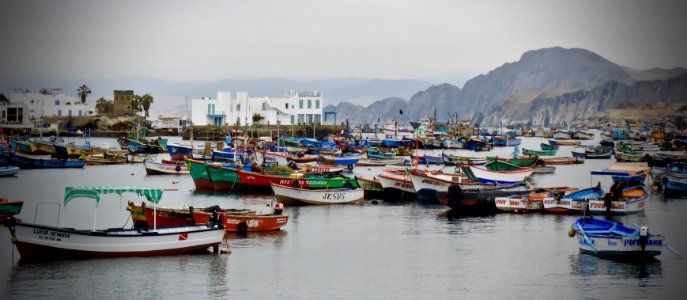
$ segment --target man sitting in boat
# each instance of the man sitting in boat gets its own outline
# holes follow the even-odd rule
[[[279,202],[277,202],[274,206],[274,214],[277,215],[281,215],[283,211],[283,204]]]

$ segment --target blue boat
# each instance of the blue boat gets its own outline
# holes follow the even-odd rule
[[[493,147],[488,143],[482,140],[473,138],[474,139],[469,139],[464,142],[464,148],[468,150],[477,151],[490,151]]]
[[[397,155],[396,154],[392,152],[383,152],[379,151],[374,148],[368,148],[367,153],[368,158],[372,158],[385,159],[393,158]]]
[[[580,252],[606,258],[619,259],[633,259],[640,260],[651,259],[661,254],[663,248],[665,244],[663,236],[651,233],[648,227],[644,226],[635,229],[607,220],[590,217],[580,217],[572,225],[568,233],[570,237],[577,237],[578,245]]]
[[[404,145],[404,140],[394,139],[384,139],[380,142],[383,147],[392,148],[397,148]],[[408,146],[410,142],[411,141],[408,141]]]
[[[8,177],[13,176],[17,174],[19,170],[19,168],[15,166],[3,166],[5,167],[0,167],[0,177]]]
[[[670,178],[667,176],[662,178],[659,184],[664,193],[665,196],[676,196],[680,197],[687,196],[687,179],[682,179]]]
[[[21,168],[83,168],[86,164],[85,160],[77,159],[65,159],[53,158],[49,155],[32,155],[20,153],[17,152],[11,155],[11,164],[12,164]]]
[[[416,159],[418,164],[422,164],[429,165],[429,164],[440,165],[444,164],[444,159],[443,157],[439,157],[431,156],[423,155],[425,156],[411,156],[410,162],[415,163]]]
[[[192,145],[182,145],[174,143],[167,145],[167,151],[169,154],[172,160],[183,160],[185,156],[186,157],[193,158],[193,150],[194,150]],[[134,146],[138,148],[138,145]]]
[[[491,138],[491,142],[492,142],[494,146],[516,146],[521,144],[521,139],[508,137],[508,138],[501,136],[495,136]]]

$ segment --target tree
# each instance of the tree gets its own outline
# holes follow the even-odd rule
[[[252,120],[254,124],[256,124],[262,121],[263,119],[264,121],[264,117],[257,113],[256,113],[252,116]]]
[[[96,108],[99,114],[100,113],[107,113],[108,104],[109,100],[108,102],[104,97],[100,97],[97,101],[96,104]]]
[[[151,105],[154,101],[154,99],[150,94],[146,94],[140,97],[140,104],[145,112],[145,116],[146,118],[149,117],[149,109]]]
[[[136,95],[134,95],[133,99],[132,97],[131,108],[131,114],[134,115],[138,112],[142,111],[142,96]]]
[[[82,103],[85,104],[87,96],[92,93],[91,89],[87,86],[84,84],[83,84],[77,88],[77,94],[80,98]]]

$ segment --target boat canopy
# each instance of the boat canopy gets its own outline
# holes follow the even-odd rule
[[[120,195],[126,192],[133,192],[140,196],[144,196],[149,201],[157,204],[161,199],[164,189],[147,188],[137,187],[122,187],[100,186],[93,186],[91,187],[65,187],[64,205],[66,206],[68,202],[75,198],[81,197],[95,199],[97,204],[99,203],[101,194],[116,194]]]

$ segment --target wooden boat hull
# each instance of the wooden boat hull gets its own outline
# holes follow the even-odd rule
[[[34,259],[45,260],[67,258],[100,258],[173,255],[203,251],[212,246],[217,246],[222,241],[225,229],[218,227],[209,228],[204,225],[167,228],[147,231],[129,230],[114,230],[98,231],[78,230],[18,222],[15,226],[15,243],[22,259]]]
[[[592,214],[605,214],[609,213],[615,215],[621,215],[637,213],[643,211],[645,208],[646,201],[650,195],[648,189],[643,186],[636,186],[634,187],[623,189],[623,197],[626,200],[615,201],[611,201],[611,205],[610,210],[607,211],[606,206],[603,200],[595,200],[589,201],[589,209]]]
[[[411,200],[416,200],[416,194],[413,186],[412,181],[408,175],[402,170],[384,170],[376,176],[384,190],[385,194],[384,200],[388,202],[397,202]]]
[[[151,162],[144,161],[144,165],[146,170],[146,175],[175,175],[190,174],[190,171],[187,166],[183,165],[174,165]]]
[[[84,160],[65,159],[60,159],[52,158],[46,159],[42,156],[37,156],[20,153],[14,153],[11,157],[11,162],[12,164],[21,168],[83,168],[86,163]]]
[[[555,197],[547,197],[543,199],[543,205],[545,210],[550,213],[565,214],[575,214],[582,213],[587,207],[588,200],[597,200],[602,197],[603,197],[604,193],[602,189],[598,187],[593,187],[580,190],[563,196],[559,199]]]
[[[539,212],[543,211],[543,205],[542,200],[545,195],[550,195],[547,193],[545,194],[523,195],[503,197],[499,197],[495,198],[495,204],[497,209],[502,211],[516,213],[528,213]]]
[[[204,162],[188,159],[186,159],[187,166],[189,170],[195,186],[197,190],[214,190],[213,182],[210,177],[207,166]]]
[[[145,207],[138,205],[134,205],[130,203],[127,208],[132,214],[132,219],[139,221],[145,221],[149,226],[155,219],[158,228],[167,227],[197,225],[207,224],[213,213],[205,211],[203,208],[195,208],[192,214],[190,209],[176,209]],[[258,214],[252,210],[237,210],[229,209],[225,210],[219,209],[223,212],[221,219],[226,232],[263,231],[277,230],[287,224],[289,216],[285,214]]]
[[[353,189],[334,189],[316,190],[304,189],[272,184],[272,188],[275,194],[277,200],[287,206],[308,205],[320,205],[343,204],[356,204],[361,203],[364,199],[364,192],[361,188]]]
[[[523,182],[526,176],[527,177],[531,175],[534,171],[530,169],[517,170],[511,171],[493,171],[472,166],[467,167],[478,180],[485,183],[512,184]]]

